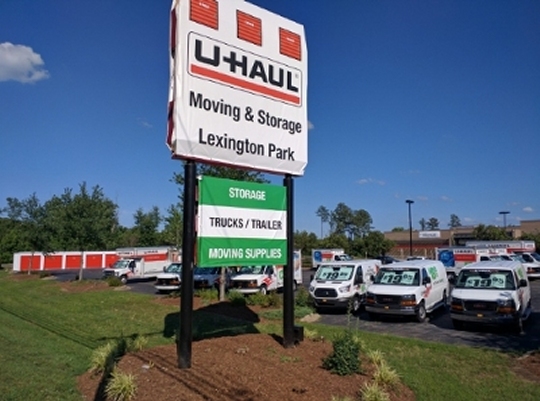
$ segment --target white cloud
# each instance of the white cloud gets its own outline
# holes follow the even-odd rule
[[[529,207],[524,207],[522,210],[523,212],[530,213],[534,212],[534,209],[533,208],[528,206]]]
[[[364,178],[357,181],[357,183],[361,185],[368,184],[372,183],[377,184],[382,186],[385,185],[385,182],[381,180],[377,180],[372,178]]]
[[[49,77],[48,71],[43,68],[44,62],[39,54],[35,53],[32,48],[22,45],[15,45],[8,42],[0,43],[0,82],[12,80],[23,83],[32,83]]]
[[[424,196],[419,196],[416,198],[420,201],[428,201],[428,197]]]
[[[153,128],[153,126],[145,120],[141,118],[138,118],[137,121],[139,125],[145,128]]]
[[[441,200],[446,202],[450,202],[453,200],[449,197],[444,195],[440,197]]]

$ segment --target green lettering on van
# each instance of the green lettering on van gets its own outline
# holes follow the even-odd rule
[[[433,280],[437,279],[438,275],[437,268],[435,267],[429,267],[428,270],[429,277],[430,275],[432,279]]]

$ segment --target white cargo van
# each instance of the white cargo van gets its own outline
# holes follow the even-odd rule
[[[365,295],[367,287],[370,283],[371,277],[376,274],[381,264],[380,260],[351,260],[347,261],[327,262],[320,264],[310,284],[309,292],[315,304],[317,311],[326,308],[335,308],[350,309],[352,313],[357,313],[365,302]]]
[[[524,266],[519,261],[484,261],[469,264],[463,267],[455,281],[451,296],[451,302],[450,311],[453,324],[456,329],[461,329],[466,322],[489,324],[510,324],[521,333],[523,326],[523,321],[527,319],[532,311],[530,286]]]
[[[371,318],[375,319],[379,314],[392,315],[404,315],[415,316],[418,322],[426,321],[427,314],[440,307],[446,307],[449,288],[445,266],[440,261],[430,260],[410,260],[382,266],[373,280],[373,284],[368,289],[366,300],[366,310]]]

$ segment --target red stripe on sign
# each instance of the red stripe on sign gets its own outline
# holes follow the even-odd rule
[[[301,37],[297,34],[285,29],[281,28],[279,29],[280,47],[280,53],[286,56],[296,59],[300,61],[301,59]]]
[[[262,44],[262,28],[261,19],[255,17],[251,15],[241,11],[237,10],[237,38],[250,42],[259,46],[263,45]]]
[[[204,25],[217,30],[218,28],[218,0],[190,0],[190,20],[197,23]]]
[[[291,103],[299,105],[301,99],[297,96],[285,93],[251,82],[247,81],[222,73],[196,65],[191,65],[191,72],[198,75],[222,82],[223,83],[245,89]]]
[[[168,107],[168,124],[167,139],[166,141],[167,145],[171,146],[173,145],[172,141],[174,129],[174,120],[173,116],[174,108],[174,101],[170,101]]]

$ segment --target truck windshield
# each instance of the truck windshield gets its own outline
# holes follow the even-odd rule
[[[120,259],[113,264],[112,268],[116,269],[120,269],[129,267],[130,260]]]
[[[488,289],[499,290],[503,289],[508,290],[515,290],[516,286],[511,271],[504,271],[492,269],[468,269],[466,270],[462,270],[459,275],[456,283],[455,288],[470,289]]]
[[[316,273],[315,278],[317,280],[345,281],[347,281],[351,279],[354,269],[354,265],[321,265],[318,269]]]
[[[239,274],[263,274],[266,266],[242,266],[239,270]]]
[[[200,267],[196,267],[194,270],[194,274],[199,275],[216,275],[220,273],[220,268],[214,268],[216,267],[210,268]]]
[[[420,282],[420,273],[419,269],[415,269],[409,268],[399,269],[381,268],[375,277],[374,284],[390,285],[413,286],[418,286]]]
[[[173,263],[171,264],[165,268],[164,272],[167,273],[181,273],[181,269],[182,265],[179,263]]]

